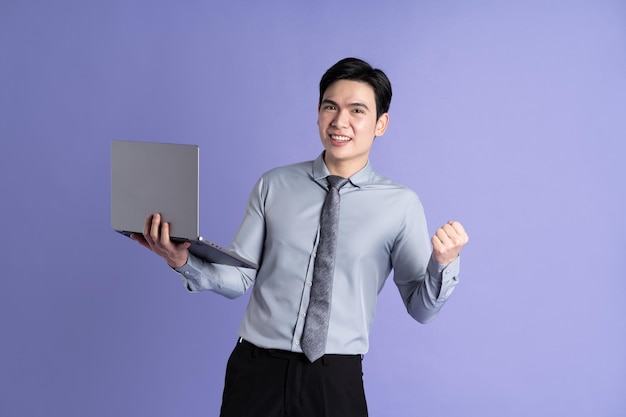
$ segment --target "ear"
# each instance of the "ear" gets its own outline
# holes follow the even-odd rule
[[[383,113],[379,118],[376,123],[375,136],[382,136],[385,132],[388,124],[389,118],[389,117],[388,113]]]
[[[317,121],[316,123],[319,127],[320,123],[320,111],[321,107],[319,104],[317,107]]]

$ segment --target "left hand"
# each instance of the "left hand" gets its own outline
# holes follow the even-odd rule
[[[469,240],[469,238],[460,222],[450,221],[436,231],[431,240],[433,247],[433,258],[438,264],[447,265],[456,259],[459,255],[461,250]]]

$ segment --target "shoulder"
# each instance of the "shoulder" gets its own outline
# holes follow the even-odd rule
[[[414,227],[425,228],[426,222],[425,210],[420,198],[416,192],[407,186],[378,173],[372,172],[372,181],[367,185],[366,189],[372,189],[374,195],[371,200],[377,202],[381,212],[396,219],[399,230],[407,230]]]
[[[409,215],[408,213],[423,213],[423,208],[420,199],[416,193],[410,188],[400,183],[370,169],[367,174],[360,177],[358,183],[355,183],[359,192],[354,193],[354,197],[359,203],[369,205],[377,208],[377,211],[401,219]]]
[[[312,182],[313,161],[307,161],[278,167],[269,170],[262,174],[257,183],[257,188],[266,192],[270,189],[281,189],[285,188],[298,187],[304,184]]]
[[[368,181],[360,187],[367,190],[385,191],[398,197],[409,200],[415,200],[419,201],[419,197],[415,191],[408,187],[379,173],[372,171],[369,176]]]
[[[301,175],[310,176],[312,169],[313,165],[313,161],[306,161],[278,167],[277,167],[265,172],[262,176],[262,178],[267,179],[274,179],[293,176],[294,175]]]

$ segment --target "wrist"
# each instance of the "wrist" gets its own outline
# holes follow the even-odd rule
[[[183,257],[185,258],[167,260],[167,264],[173,269],[180,268],[186,265],[188,261],[188,256]]]
[[[451,257],[442,257],[434,256],[434,259],[437,264],[444,266],[446,266],[453,262],[459,255],[457,253],[455,256]]]

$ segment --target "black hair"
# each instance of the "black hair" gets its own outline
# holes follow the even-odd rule
[[[374,68],[366,62],[357,58],[344,58],[329,68],[321,78],[320,85],[319,105],[321,106],[324,92],[333,83],[340,80],[349,80],[363,82],[367,83],[373,88],[375,96],[377,119],[383,114],[388,112],[390,105],[392,94],[391,84],[387,76],[382,70]]]

